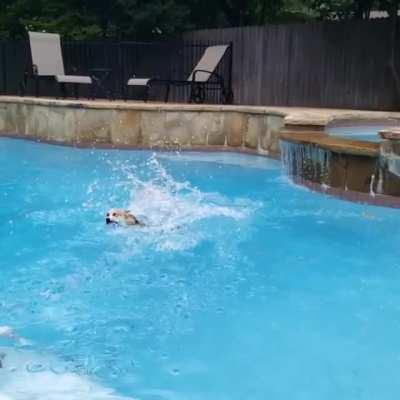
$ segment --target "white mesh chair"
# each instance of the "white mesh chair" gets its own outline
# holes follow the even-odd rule
[[[222,77],[215,72],[217,68],[224,56],[230,46],[228,45],[214,45],[206,48],[201,58],[189,76],[186,80],[166,80],[154,78],[130,78],[127,82],[127,87],[143,87],[146,89],[145,102],[148,98],[149,90],[152,84],[162,84],[166,86],[165,102],[168,102],[170,89],[171,85],[178,86],[190,86],[190,102],[203,103],[205,99],[205,85],[208,84],[216,85],[221,92],[224,103],[231,103],[233,95],[231,89],[225,87],[225,83]]]
[[[27,80],[29,76],[33,76],[35,83],[35,93],[37,97],[39,94],[39,82],[40,78],[47,78],[52,77],[60,85],[63,97],[66,97],[66,84],[73,84],[75,95],[78,98],[79,93],[78,88],[80,84],[88,85],[92,85],[93,82],[91,76],[69,75],[65,74],[63,59],[62,54],[60,36],[57,34],[50,33],[28,32],[31,53],[32,65],[31,75],[26,71],[24,85],[24,92],[27,85]]]

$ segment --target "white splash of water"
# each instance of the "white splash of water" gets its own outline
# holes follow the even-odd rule
[[[371,175],[370,186],[370,195],[371,197],[375,197],[374,187],[375,179],[375,174],[373,174]]]
[[[190,228],[198,221],[214,218],[229,218],[237,221],[245,219],[257,205],[249,200],[240,199],[230,200],[216,193],[204,193],[187,182],[179,182],[173,179],[158,161],[157,156],[153,155],[147,162],[146,166],[151,173],[151,179],[141,181],[136,172],[126,171],[131,189],[131,201],[127,208],[146,226],[138,229],[116,229],[115,233],[127,235],[140,243],[147,242],[147,244],[153,243],[157,249],[162,251],[177,250],[193,247],[198,243],[204,233]]]
[[[0,369],[0,400],[79,400],[83,399],[92,400],[133,400],[135,399],[117,395],[112,389],[104,387],[97,383],[86,378],[70,372],[59,372],[63,369],[61,361],[51,357],[45,357],[35,352],[24,350],[17,350],[6,347],[0,347],[0,352],[4,354],[3,368]]]

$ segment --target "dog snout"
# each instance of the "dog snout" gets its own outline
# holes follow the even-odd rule
[[[106,217],[106,224],[109,224],[113,222],[109,219],[111,218]]]

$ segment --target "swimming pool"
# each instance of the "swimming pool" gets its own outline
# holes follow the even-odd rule
[[[279,162],[254,156],[214,153],[153,153],[146,151],[84,150],[6,139],[0,139],[0,250],[0,325],[11,325],[24,340],[0,339],[0,352],[5,354],[0,374],[0,395],[13,399],[141,399],[145,400],[218,399],[395,399],[400,391],[400,290],[399,211],[356,204],[320,195],[292,185],[284,175]],[[104,217],[107,208],[130,207],[147,225],[139,230],[106,227]]]

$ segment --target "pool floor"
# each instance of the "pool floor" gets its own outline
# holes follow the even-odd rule
[[[11,139],[0,139],[0,274],[0,324],[12,327],[19,336],[12,339],[0,338],[0,353],[4,354],[0,376],[0,399],[42,399],[241,400],[290,399],[303,400],[372,399],[397,399],[400,392],[400,230],[400,211],[346,202],[311,192],[290,183],[277,161],[252,156],[216,153],[155,153],[144,151],[88,150],[46,145]],[[129,207],[147,226],[140,228],[114,228],[105,225],[104,214],[110,207]]]

